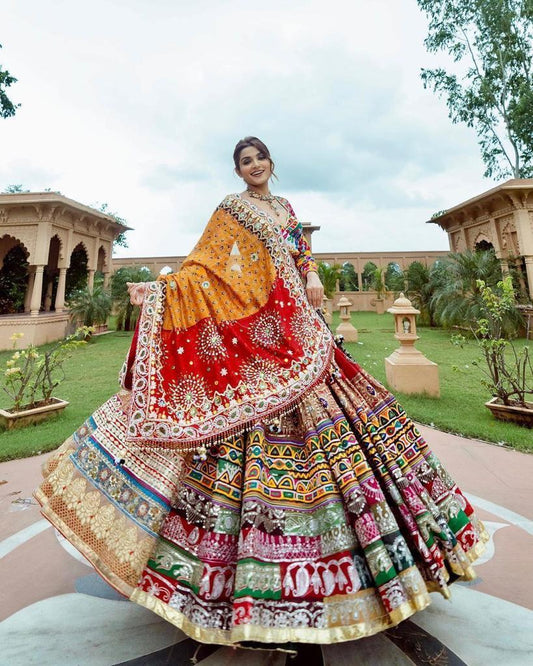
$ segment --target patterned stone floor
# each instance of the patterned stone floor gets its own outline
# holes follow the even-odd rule
[[[478,579],[470,584],[454,584],[450,602],[434,594],[432,606],[394,629],[370,638],[329,646],[302,645],[293,653],[223,648],[198,644],[150,612],[123,599],[98,576],[84,559],[42,519],[30,493],[40,479],[40,466],[45,456],[0,464],[0,666],[51,665],[183,665],[197,663],[206,666],[354,666],[411,666],[415,665],[522,666],[532,663],[533,647],[533,501],[533,455],[527,455],[422,427],[423,434],[471,499],[492,535],[488,550],[477,565]],[[533,437],[526,429],[523,437]]]

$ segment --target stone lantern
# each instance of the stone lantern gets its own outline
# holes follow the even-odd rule
[[[352,324],[350,318],[350,313],[349,311],[352,304],[344,295],[339,300],[337,305],[338,305],[340,312],[340,316],[341,322],[336,330],[336,335],[342,335],[346,342],[358,342],[358,333],[356,328]]]
[[[400,347],[385,359],[385,365],[387,381],[394,390],[404,393],[411,394],[425,393],[431,396],[440,397],[440,391],[438,369],[438,365],[428,359],[414,346],[419,337],[416,331],[416,315],[421,312],[413,307],[410,301],[401,293],[399,297],[387,311],[394,315],[395,323],[395,337],[400,343]]]

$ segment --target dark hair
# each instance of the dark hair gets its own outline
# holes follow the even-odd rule
[[[247,136],[236,144],[233,154],[233,158],[236,170],[239,170],[239,161],[242,150],[248,147],[254,147],[265,155],[270,162],[271,170],[271,175],[277,178],[274,173],[274,163],[272,159],[268,148],[259,138],[251,136]]]

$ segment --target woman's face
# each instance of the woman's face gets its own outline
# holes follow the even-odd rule
[[[272,172],[270,160],[266,155],[254,146],[243,148],[239,156],[239,166],[236,170],[237,174],[245,181],[247,185],[258,187],[268,182]]]

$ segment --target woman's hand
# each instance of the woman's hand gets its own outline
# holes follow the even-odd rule
[[[130,298],[130,302],[134,305],[142,305],[144,297],[146,290],[146,283],[136,283],[126,282]]]
[[[306,281],[306,291],[308,299],[312,307],[316,309],[321,308],[324,294],[323,286],[317,273],[313,271],[307,272]]]

